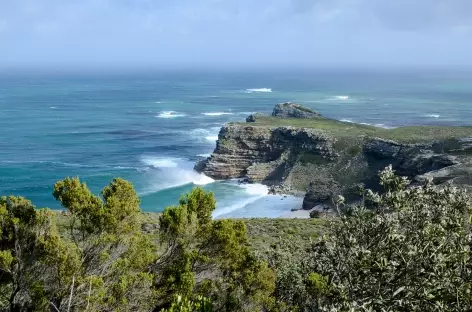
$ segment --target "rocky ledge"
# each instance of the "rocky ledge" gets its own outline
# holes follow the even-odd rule
[[[258,182],[268,185],[274,192],[294,194],[304,194],[303,209],[311,209],[315,206],[330,204],[334,195],[342,194],[347,198],[354,198],[359,184],[374,189],[378,184],[378,171],[391,164],[398,174],[408,177],[414,181],[419,181],[430,178],[438,185],[452,180],[468,189],[472,184],[472,127],[408,127],[392,129],[385,129],[337,121],[325,118],[312,110],[299,105],[287,104],[277,105],[272,116],[266,116],[259,114],[250,116],[247,123],[231,123],[221,129],[215,150],[209,158],[195,166],[196,170],[216,179],[242,178],[250,182]],[[301,111],[311,111],[310,116],[299,113]]]

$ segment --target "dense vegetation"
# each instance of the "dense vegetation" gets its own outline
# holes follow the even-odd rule
[[[76,178],[56,182],[53,195],[63,206],[67,213],[59,214],[46,209],[36,209],[29,200],[19,197],[1,197],[0,205],[0,309],[7,311],[317,311],[470,311],[472,307],[472,273],[470,221],[470,203],[467,194],[451,186],[436,188],[430,183],[412,188],[406,179],[396,176],[389,167],[380,176],[384,192],[378,193],[360,189],[361,202],[355,206],[346,205],[342,196],[334,202],[339,217],[328,219],[296,220],[213,220],[211,216],[216,204],[213,195],[198,188],[182,197],[177,206],[169,207],[158,217],[140,214],[139,200],[131,184],[121,179],[115,179],[97,196]],[[159,218],[156,227],[148,226],[155,218]]]

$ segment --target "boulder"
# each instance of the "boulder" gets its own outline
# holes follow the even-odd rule
[[[272,116],[276,117],[289,118],[316,118],[321,116],[319,113],[311,109],[295,103],[282,103],[284,104],[279,104],[275,106],[273,111]]]
[[[255,113],[250,115],[246,118],[246,122],[256,122],[256,118],[257,119],[261,117],[265,117],[266,116],[262,113]]]
[[[310,210],[316,206],[327,204],[331,201],[333,195],[339,194],[339,186],[336,182],[331,179],[326,179],[325,181],[321,180],[310,183],[308,190],[304,197],[302,209],[306,210]]]

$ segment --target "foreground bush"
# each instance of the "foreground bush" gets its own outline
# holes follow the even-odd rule
[[[97,196],[76,178],[57,182],[53,194],[68,212],[65,230],[60,233],[56,230],[55,213],[45,209],[37,210],[30,201],[20,197],[0,197],[0,311],[168,311],[177,312],[248,311],[472,311],[472,281],[470,217],[470,202],[466,194],[449,185],[442,188],[435,187],[429,182],[413,188],[406,179],[396,176],[390,167],[379,175],[384,192],[364,191],[361,205],[345,206],[342,197],[335,202],[340,216],[330,219],[327,232],[312,244],[296,244],[288,237],[278,242],[268,258],[269,265],[250,253],[245,224],[237,220],[212,220],[215,203],[213,195],[198,188],[181,198],[177,206],[169,207],[160,215],[157,233],[142,234],[138,198],[131,184],[123,179],[115,179]]]
[[[55,214],[46,209],[37,210],[30,201],[19,197],[1,197],[0,202],[0,310],[14,311],[162,311],[257,311],[270,308],[273,303],[272,295],[275,277],[266,264],[256,259],[249,251],[245,226],[241,221],[223,220],[213,221],[211,215],[216,206],[213,195],[197,188],[182,198],[178,206],[167,208],[160,217],[160,226],[157,238],[141,233],[139,199],[130,182],[115,178],[98,196],[91,193],[87,186],[76,178],[56,182],[53,195],[68,212],[66,228],[61,237],[55,228]]]
[[[304,311],[472,311],[471,276],[471,240],[469,215],[470,203],[465,193],[449,185],[440,189],[435,187],[429,182],[419,187],[409,187],[409,181],[394,175],[391,167],[380,173],[381,183],[385,191],[381,195],[368,190],[365,195],[365,202],[356,207],[345,207],[340,197],[337,208],[344,211],[338,219],[332,221],[331,229],[323,239],[314,244],[308,255],[310,260],[292,261],[293,265],[282,267],[278,272],[278,289],[288,296],[284,300]]]

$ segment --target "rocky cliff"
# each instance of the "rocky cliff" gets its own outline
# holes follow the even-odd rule
[[[342,194],[348,198],[354,193],[359,183],[371,188],[377,186],[377,172],[391,163],[398,173],[418,181],[429,178],[438,184],[453,180],[466,187],[472,184],[472,127],[409,127],[390,130],[332,120],[318,116],[305,120],[287,117],[266,117],[258,115],[251,122],[229,124],[221,129],[215,150],[211,157],[196,165],[196,170],[216,179],[243,178],[250,182],[260,182],[270,186],[275,191],[282,193],[305,194],[303,209],[310,209],[316,205],[330,202],[333,195]]]

